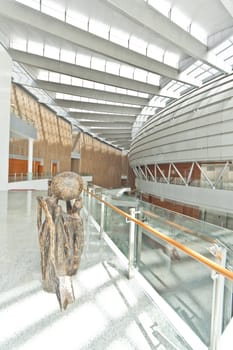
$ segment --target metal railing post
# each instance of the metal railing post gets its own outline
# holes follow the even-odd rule
[[[224,292],[224,286],[225,280],[224,276],[217,272],[213,271],[212,270],[213,288],[212,310],[211,319],[210,344],[209,350],[220,350],[220,338],[222,333],[223,319],[223,314]],[[218,263],[225,267],[226,259],[226,249],[222,247],[217,247],[214,255],[220,257],[220,262]]]
[[[100,239],[104,238],[103,237],[104,230],[105,216],[105,203],[101,202],[101,209],[100,224]],[[101,196],[102,200],[105,200],[105,195],[103,195]]]
[[[130,227],[129,228],[129,244],[128,261],[129,261],[128,266],[128,277],[129,279],[134,277],[134,269],[135,251],[135,222],[131,221],[129,223]],[[130,215],[135,218],[135,208],[130,208]]]
[[[139,267],[139,264],[141,259],[142,243],[142,228],[143,227],[139,226],[137,228],[137,242],[136,259],[136,266]],[[139,220],[142,221],[143,221],[143,215],[142,208],[139,208]]]
[[[91,206],[92,197],[91,194],[92,190],[93,189],[89,188],[88,193],[88,205],[87,206],[88,216],[90,216]]]

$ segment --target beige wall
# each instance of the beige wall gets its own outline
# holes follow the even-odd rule
[[[82,175],[92,175],[94,184],[108,188],[117,188],[122,186],[122,174],[130,179],[130,185],[128,178],[123,184],[132,187],[132,174],[129,167],[127,154],[126,156],[119,150],[91,137],[91,136],[80,132],[72,135],[72,129],[70,123],[61,118],[57,117],[55,113],[40,103],[24,89],[15,84],[12,84],[11,102],[12,110],[22,119],[32,124],[37,130],[37,140],[34,141],[33,152],[33,172],[36,173],[42,168],[44,174],[51,174],[52,168],[52,163],[54,163],[54,169],[58,172],[71,170]],[[11,174],[15,172],[26,172],[27,166],[27,161],[28,143],[26,139],[10,139],[10,154],[14,156],[9,160]],[[80,159],[71,159],[71,151],[80,154]],[[21,160],[17,159],[20,155]]]
[[[110,146],[86,134],[80,132],[73,141],[73,151],[80,153],[80,160],[72,160],[72,168],[75,172],[78,167],[79,174],[93,175],[93,183],[100,186],[108,188],[116,188],[121,187],[122,183],[121,178],[122,174],[128,176],[129,169],[128,168],[128,158],[121,151]],[[127,183],[128,186],[128,180]]]
[[[57,164],[57,171],[64,171],[71,170],[72,131],[71,124],[60,117],[57,117],[55,113],[43,105],[37,102],[38,101],[18,85],[12,84],[11,102],[12,110],[22,119],[32,124],[37,130],[37,140],[34,141],[33,150],[33,158],[39,160],[40,158],[44,173],[50,173],[52,169],[52,163]],[[27,144],[27,140],[11,139],[10,142],[10,154],[17,157],[19,155],[27,158],[28,147]],[[11,167],[11,172],[14,172],[14,162],[10,159]]]

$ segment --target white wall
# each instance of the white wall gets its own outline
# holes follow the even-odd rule
[[[9,146],[10,119],[10,99],[11,81],[12,61],[10,57],[4,48],[0,44],[0,148],[1,152],[0,161],[0,191],[6,191],[8,188],[8,168]]]

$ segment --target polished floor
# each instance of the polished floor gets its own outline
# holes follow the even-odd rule
[[[68,306],[67,311],[61,312],[55,295],[44,292],[41,287],[40,264],[40,257],[36,225],[37,209],[36,195],[46,195],[46,191],[14,190],[0,193],[1,199],[0,272],[0,350],[7,350],[12,349],[25,350],[50,349],[89,350],[147,350],[151,349],[164,350],[200,350],[188,344],[160,309],[145,292],[137,279],[128,279],[125,267],[104,240],[100,241],[98,232],[93,224],[83,212],[85,228],[85,246],[80,269],[73,280],[76,299],[75,303]]]

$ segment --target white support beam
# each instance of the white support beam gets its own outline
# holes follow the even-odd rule
[[[108,141],[109,139],[114,140],[112,139],[118,140],[117,138],[117,134],[112,133],[108,132],[110,133],[103,132],[99,132],[95,134],[98,135],[100,137],[106,138]],[[126,142],[127,141],[131,138],[131,134],[124,134],[125,138]],[[115,137],[116,135],[116,139]]]
[[[132,123],[135,121],[136,117],[137,116],[130,115],[132,116],[127,115],[109,114],[94,113],[76,112],[69,112],[69,115],[73,118],[77,119],[82,122],[83,121],[90,121],[100,120],[104,122],[112,121],[113,122],[125,122]]]
[[[139,105],[143,106],[148,104],[149,99],[140,97],[111,92],[89,88],[59,83],[37,80],[36,83],[36,87],[49,91],[83,97],[98,99],[109,101],[111,102],[124,103]]]
[[[119,76],[92,69],[69,63],[60,61],[37,55],[28,53],[21,51],[13,49],[9,49],[8,51],[12,59],[20,63],[39,68],[49,71],[67,75],[74,77],[109,85],[131,90],[139,91],[145,93],[153,95],[159,95],[160,90],[158,86]]]
[[[110,128],[115,129],[116,127],[124,129],[127,128],[130,130],[132,129],[132,123],[122,122],[119,123],[115,122],[116,123],[109,121],[110,122],[102,121],[82,121],[81,124],[82,126],[86,126],[90,128],[94,127],[101,127],[105,128],[106,127]]]
[[[195,82],[184,75],[180,76],[177,69],[161,62],[109,41],[83,30],[61,21],[46,14],[40,12],[40,19],[38,22],[38,11],[18,3],[5,0],[1,0],[0,15],[13,21],[17,21],[36,29],[45,32],[49,35],[57,37],[76,45],[93,51],[99,54],[104,55],[112,59],[120,61],[123,63],[166,77],[186,83],[193,86],[199,86]],[[137,8],[133,0],[132,3],[125,13],[128,17],[128,11],[131,17],[132,17],[131,11]],[[142,12],[139,18],[143,15],[143,26],[145,26],[147,19],[147,16],[145,22],[144,12]],[[124,3],[120,0],[120,10]],[[153,18],[153,26],[157,23]],[[171,37],[174,34],[169,32]],[[145,5],[143,8],[149,9]],[[163,24],[162,28],[167,28]],[[178,41],[182,38],[177,37]],[[160,21],[162,26],[163,22],[164,21]],[[117,0],[114,4],[118,4]]]
[[[222,4],[231,16],[233,17],[233,4],[232,0],[220,0]]]
[[[141,112],[141,108],[133,107],[122,106],[107,104],[95,103],[83,102],[72,100],[54,99],[55,105],[66,108],[72,108],[84,110],[95,111],[102,112],[115,113],[124,114],[128,114],[132,115],[133,114],[137,115]]]
[[[130,18],[139,23],[177,47],[190,56],[202,61],[220,71],[226,73],[231,73],[232,69],[231,66],[216,58],[216,56],[208,52],[208,47],[202,43],[168,18],[160,13],[160,12],[149,6],[142,0],[130,0],[122,2],[122,0],[105,0],[110,4]],[[220,0],[227,5],[225,5],[231,12],[233,6],[231,0]],[[180,78],[184,81],[184,76]]]

